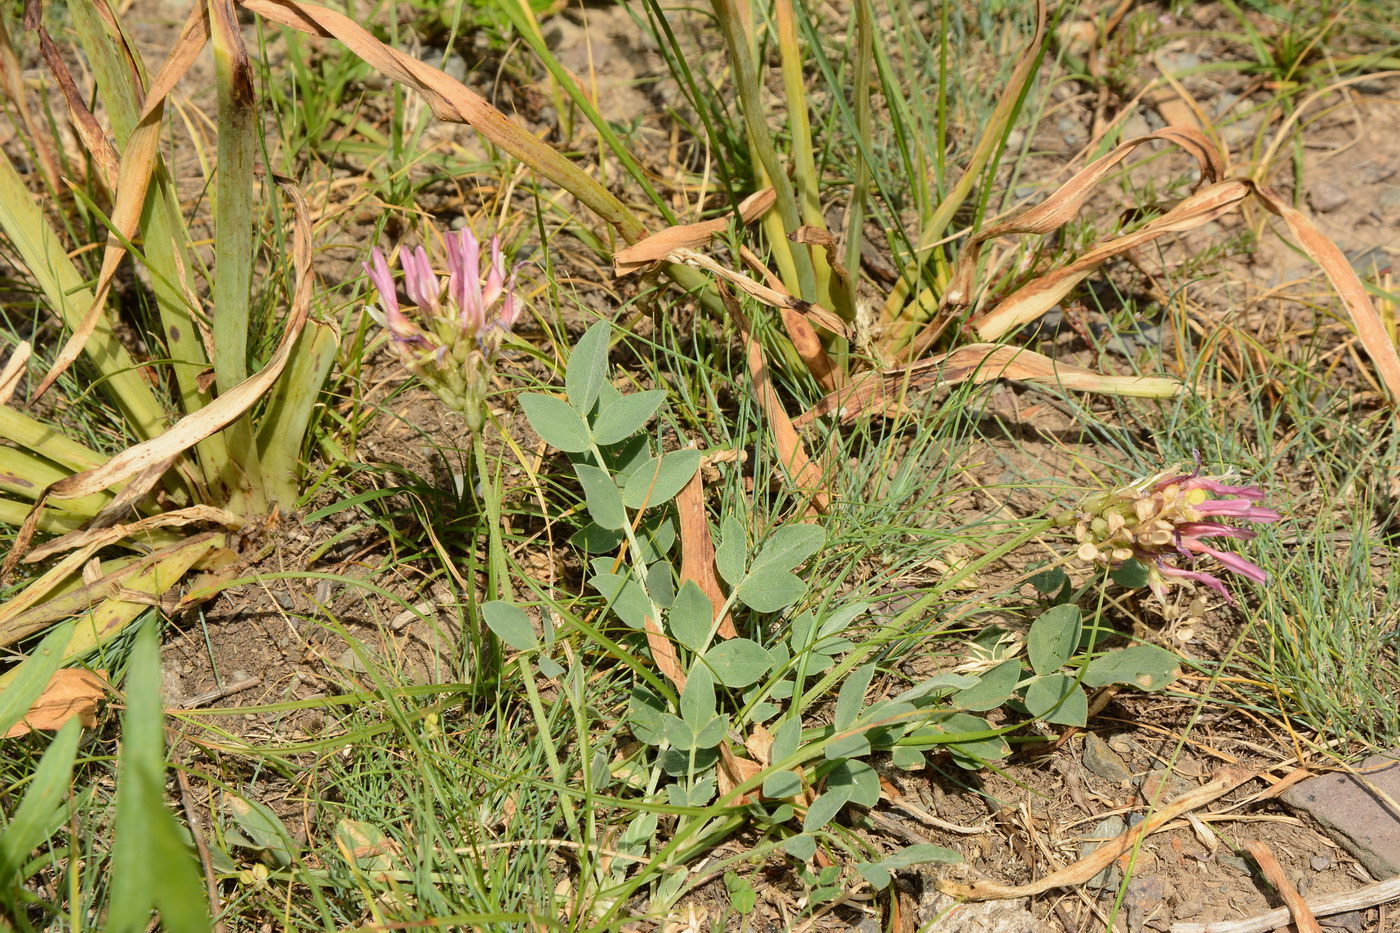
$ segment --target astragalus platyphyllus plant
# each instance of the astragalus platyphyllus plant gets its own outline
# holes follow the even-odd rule
[[[474,435],[480,432],[485,420],[487,386],[495,355],[522,312],[516,288],[518,266],[508,271],[498,236],[491,237],[486,257],[472,231],[465,228],[444,235],[446,280],[434,271],[432,258],[424,245],[400,250],[399,260],[403,273],[403,287],[413,311],[411,316],[402,308],[390,265],[382,249],[374,248],[365,269],[380,298],[377,305],[369,305],[369,312],[388,332],[392,347],[404,364],[452,408],[462,414]]]
[[[1229,571],[1263,584],[1268,574],[1251,560],[1205,543],[1210,538],[1252,539],[1257,532],[1226,521],[1275,522],[1283,518],[1276,510],[1259,505],[1265,494],[1258,486],[1229,485],[1221,478],[1171,470],[1116,489],[1090,495],[1076,508],[1057,517],[1058,524],[1073,527],[1078,559],[1113,568],[1135,559],[1147,568],[1148,584],[1156,596],[1164,601],[1170,584],[1203,584],[1233,602],[1222,581],[1211,572],[1194,567],[1199,558],[1210,558]]]

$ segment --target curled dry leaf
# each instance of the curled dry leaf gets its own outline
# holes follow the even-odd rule
[[[828,266],[839,282],[838,286],[832,290],[833,300],[844,313],[853,313],[854,309],[840,307],[841,295],[847,296],[847,304],[854,291],[850,275],[840,255],[835,238],[828,230],[818,226],[804,225],[789,235],[789,239],[799,244],[816,247],[823,250]]]
[[[104,672],[96,672],[80,669],[61,669],[55,671],[49,683],[21,721],[10,728],[4,737],[9,738],[25,735],[34,730],[57,730],[75,717],[85,729],[96,725],[95,713],[98,701],[105,695],[108,685]]]
[[[720,797],[725,797],[736,787],[752,779],[763,770],[763,766],[754,761],[734,753],[727,740],[720,744],[720,765],[717,771],[717,784]],[[732,802],[733,805],[742,805],[757,799],[759,795],[756,790],[744,794]]]
[[[1076,174],[1042,202],[981,230],[972,236],[959,255],[949,288],[944,298],[945,305],[960,306],[969,303],[973,287],[972,283],[983,244],[990,240],[1013,234],[1044,234],[1054,231],[1075,217],[1096,185],[1140,146],[1156,140],[1169,141],[1181,146],[1196,159],[1201,173],[1196,187],[1219,180],[1225,168],[1219,150],[1198,130],[1180,127],[1167,127],[1151,134],[1126,141]]]
[[[969,325],[982,340],[994,340],[1047,312],[1106,260],[1119,255],[1170,232],[1180,232],[1200,227],[1234,209],[1251,193],[1252,185],[1245,180],[1233,179],[1211,185],[1184,199],[1166,213],[1147,223],[1140,229],[1104,242],[1075,260],[1030,281],[997,304],[993,309],[974,319]]]
[[[32,353],[32,348],[29,342],[22,341],[15,346],[0,372],[0,405],[6,404],[12,396],[20,381],[26,372],[27,363]]]
[[[783,298],[783,303],[778,308],[790,340],[799,356],[820,385],[827,390],[835,390],[842,384],[841,371],[830,359],[813,322],[817,321],[833,333],[844,334],[845,324],[818,305],[807,305],[805,313],[796,306],[804,303],[795,302],[775,274],[746,246],[740,246],[740,257],[750,269],[763,276],[769,288]],[[826,315],[833,320],[825,320]]]
[[[675,249],[700,247],[712,237],[725,232],[733,216],[732,212],[711,220],[672,226],[652,234],[614,253],[614,272],[617,277],[622,277],[642,270],[665,259]],[[748,224],[760,218],[769,211],[777,198],[773,188],[765,188],[743,200],[737,209],[742,224]]]
[[[680,665],[674,644],[661,630],[658,623],[649,615],[645,617],[644,624],[648,645],[658,669],[676,688],[678,692],[684,690],[686,677]]]
[[[134,522],[98,528],[85,528],[44,543],[27,554],[23,560],[27,563],[37,562],[62,552],[81,548],[102,547],[155,528],[181,527],[197,523],[213,524],[235,532],[246,524],[244,517],[213,506],[199,504],[192,506],[147,517]]]
[[[695,582],[705,594],[711,605],[713,616],[718,616],[726,600],[718,578],[715,566],[715,550],[704,505],[704,490],[702,472],[698,470],[675,499],[678,514],[682,556],[680,572],[681,583],[689,580]],[[738,636],[730,615],[726,615],[719,622],[717,633],[724,640]]]
[[[791,309],[811,318],[815,322],[842,337],[849,337],[848,327],[835,314],[819,305],[789,295],[786,291],[761,283],[721,265],[706,255],[690,249],[676,249],[667,254],[666,260],[699,268],[734,286],[765,305],[777,309]]]
[[[880,412],[899,405],[912,392],[922,392],[938,386],[968,382],[979,384],[1002,378],[1059,386],[1066,389],[1137,397],[1160,398],[1178,394],[1186,388],[1179,380],[1169,377],[1126,377],[1105,375],[1080,367],[1059,363],[1041,354],[1016,347],[984,343],[966,345],[951,352],[892,371],[863,373],[842,390],[829,394],[794,421],[799,428],[824,415],[836,412],[841,423],[846,423],[865,413]]]
[[[153,175],[162,162],[158,149],[164,101],[178,79],[184,75],[202,48],[201,30],[208,35],[208,4],[195,4],[170,55],[146,97],[140,121],[128,139],[119,160],[99,127],[95,138],[82,134],[85,144],[102,170],[108,186],[114,193],[111,223],[91,304],[32,395],[40,398],[76,359],[100,321],[111,284],[129,243],[135,239]],[[42,30],[40,34],[46,60],[61,88],[73,83],[63,59]],[[70,113],[87,113],[80,95],[69,103]],[[128,63],[136,73],[135,62]]]

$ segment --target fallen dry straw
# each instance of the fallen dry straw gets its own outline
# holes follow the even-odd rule
[[[1328,895],[1307,902],[1308,907],[1314,916],[1328,916],[1340,913],[1368,908],[1400,898],[1400,875],[1348,893]],[[1290,923],[1290,908],[1282,907],[1254,917],[1236,921],[1201,923],[1176,923],[1171,926],[1170,933],[1267,933]]]
[[[1146,837],[1181,815],[1209,803],[1260,774],[1257,770],[1233,767],[1223,769],[1214,780],[1168,803],[1127,832],[1107,842],[1090,855],[1064,868],[1025,885],[1009,886],[989,881],[966,884],[945,879],[938,882],[938,889],[949,896],[971,900],[988,900],[1036,896],[1052,889],[1086,883]]]

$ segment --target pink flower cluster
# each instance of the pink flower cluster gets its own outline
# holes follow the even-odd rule
[[[1230,520],[1269,523],[1281,520],[1281,513],[1259,504],[1265,493],[1256,486],[1229,485],[1214,477],[1167,472],[1125,487],[1089,496],[1079,509],[1062,516],[1062,524],[1074,523],[1078,558],[1112,568],[1134,558],[1147,567],[1149,585],[1159,599],[1165,599],[1168,583],[1203,584],[1233,602],[1221,580],[1212,573],[1180,565],[1204,557],[1212,558],[1226,569],[1262,584],[1267,581],[1267,573],[1249,559],[1206,543],[1206,539],[1230,538],[1244,540],[1255,538],[1255,531],[1225,522]]]
[[[467,417],[471,429],[478,430],[484,419],[484,398],[490,364],[501,343],[519,318],[521,308],[515,289],[518,266],[508,273],[498,236],[491,238],[488,257],[483,267],[480,243],[468,228],[445,235],[447,276],[445,284],[434,271],[427,250],[422,245],[399,252],[404,288],[410,303],[416,307],[418,324],[402,311],[392,271],[383,251],[376,246],[363,266],[380,299],[377,306],[371,305],[368,313],[387,330],[399,358],[446,402]]]

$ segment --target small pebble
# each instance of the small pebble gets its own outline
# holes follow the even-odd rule
[[[1347,191],[1337,184],[1325,181],[1321,181],[1310,185],[1308,193],[1308,200],[1313,209],[1321,213],[1329,213],[1342,207],[1348,202],[1349,198]]]
[[[1311,869],[1319,872],[1324,871],[1331,867],[1332,861],[1328,856],[1312,856],[1309,862]]]
[[[1119,786],[1131,779],[1131,772],[1126,763],[1109,745],[1095,733],[1089,731],[1086,735],[1083,757],[1083,766],[1096,775]]]

